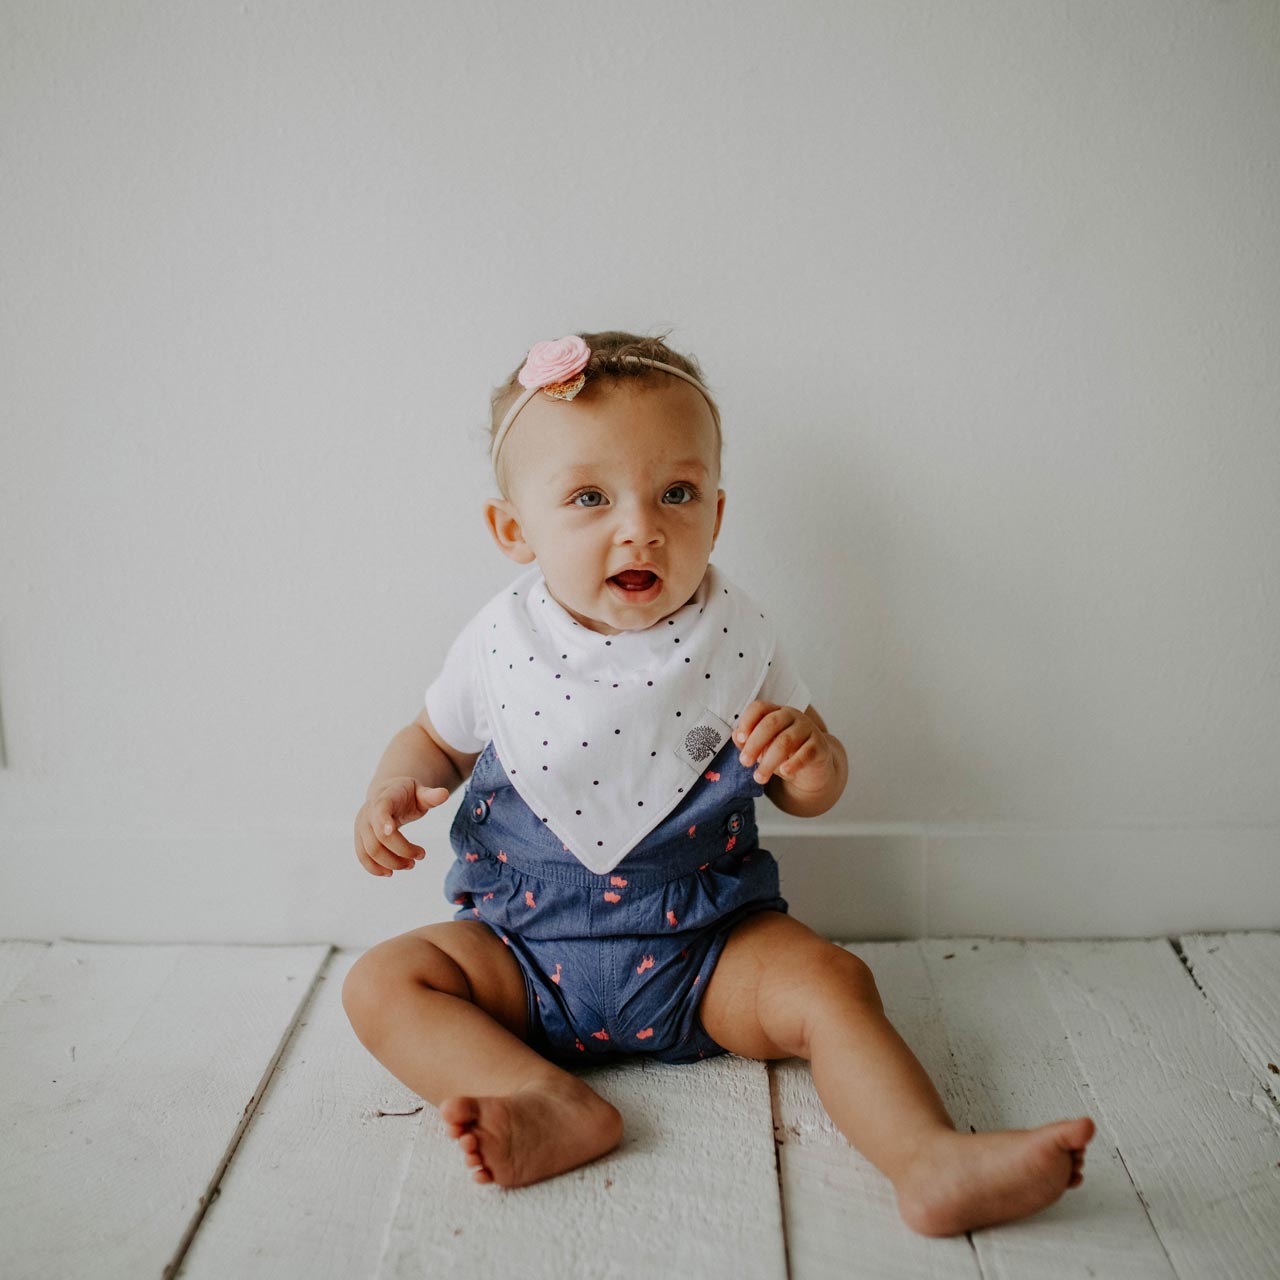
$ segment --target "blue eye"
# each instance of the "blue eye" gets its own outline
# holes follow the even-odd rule
[[[669,496],[674,493],[685,495],[677,499],[671,505],[683,505],[696,499],[696,492],[691,486],[680,484],[675,485],[668,489],[664,498]]]
[[[597,490],[584,490],[572,499],[573,504],[588,509],[600,506],[605,496]],[[600,501],[583,501],[587,499],[597,499]]]

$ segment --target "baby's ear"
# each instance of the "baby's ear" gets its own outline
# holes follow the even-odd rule
[[[509,500],[489,499],[484,504],[485,520],[496,543],[503,554],[517,563],[526,564],[533,562],[536,558],[534,551],[525,540],[524,533],[517,511]]]

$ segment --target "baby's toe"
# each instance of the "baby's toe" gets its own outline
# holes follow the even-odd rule
[[[1094,1136],[1096,1131],[1096,1127],[1092,1119],[1086,1116],[1067,1122],[1063,1122],[1059,1130],[1060,1137],[1070,1149],[1082,1153]]]
[[[470,1125],[479,1119],[479,1108],[475,1099],[470,1097],[454,1097],[444,1100],[441,1104],[439,1110],[440,1117],[448,1129],[451,1137],[457,1137]]]

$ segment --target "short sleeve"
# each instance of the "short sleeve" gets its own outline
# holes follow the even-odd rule
[[[456,638],[448,651],[441,671],[427,689],[423,700],[432,725],[446,743],[460,753],[479,753],[492,738],[479,684],[476,660],[476,620],[473,619]]]
[[[792,706],[804,712],[810,702],[810,690],[779,640],[775,650],[766,676],[756,699],[780,706]]]

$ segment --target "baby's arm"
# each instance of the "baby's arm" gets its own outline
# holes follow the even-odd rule
[[[765,786],[765,794],[777,807],[794,816],[813,817],[830,809],[840,797],[847,783],[847,757],[842,743],[827,731],[825,723],[812,704],[804,711],[757,700],[748,706],[734,732],[734,740],[740,749],[740,759],[745,768],[756,763],[755,780]]]
[[[469,776],[478,755],[457,752],[439,737],[423,708],[417,719],[394,735],[378,765],[355,823],[355,846],[358,859],[369,873],[382,876],[413,867],[426,851],[410,843],[399,830],[403,824],[414,821],[445,801],[451,791]]]

